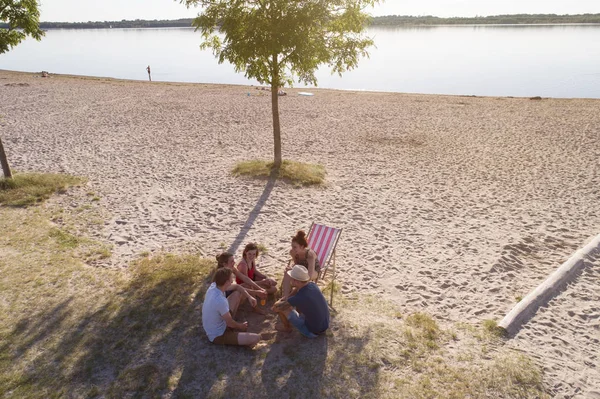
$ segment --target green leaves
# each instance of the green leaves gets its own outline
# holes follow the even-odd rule
[[[0,21],[9,24],[9,29],[0,29],[0,54],[7,52],[13,47],[19,44],[26,36],[30,36],[39,41],[45,33],[39,27],[39,12],[36,0],[0,0]]]
[[[179,0],[187,6],[200,6],[202,11],[192,24],[203,36],[202,49],[210,48],[220,63],[227,61],[232,64],[237,72],[244,72],[246,77],[271,86],[274,141],[274,168],[282,167],[280,126],[277,89],[285,85],[292,86],[294,80],[317,86],[315,73],[321,64],[328,64],[335,73],[341,74],[345,71],[356,67],[360,57],[368,56],[367,48],[373,45],[373,41],[361,35],[370,16],[362,11],[380,0]]]
[[[367,50],[374,42],[361,34],[371,16],[363,12],[366,7],[374,5],[378,0],[181,0],[186,6],[199,5],[204,10],[194,21],[193,25],[203,34],[202,48],[211,48],[220,63],[227,61],[234,65],[237,72],[244,72],[245,76],[276,87],[292,83],[294,79],[309,84],[317,84],[315,73],[321,63],[329,65],[335,73],[341,74],[345,71],[357,67],[360,57],[368,56]]]

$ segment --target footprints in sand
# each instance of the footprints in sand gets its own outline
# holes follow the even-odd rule
[[[549,354],[544,358],[546,378],[554,395],[558,397],[570,397],[577,392],[586,397],[594,397],[589,393],[600,387],[600,374],[597,370],[600,359],[600,325],[598,321],[600,305],[600,253],[596,253],[587,259],[582,273],[544,307],[540,308],[533,318],[528,322],[508,344],[529,354],[549,350]]]
[[[344,228],[337,250],[337,270],[342,294],[377,294],[411,310],[424,311],[447,320],[473,322],[500,317],[570,256],[600,225],[598,194],[600,179],[597,166],[600,117],[596,103],[576,100],[551,100],[528,111],[519,99],[493,100],[475,99],[457,115],[456,98],[391,95],[385,101],[368,93],[321,93],[308,103],[292,96],[281,102],[283,158],[323,164],[327,170],[327,188],[299,190],[279,183],[265,195],[266,182],[234,178],[228,173],[237,161],[272,157],[271,115],[264,103],[239,94],[239,87],[215,87],[121,84],[96,85],[83,79],[67,86],[48,80],[53,101],[38,101],[39,90],[22,89],[19,96],[0,97],[0,109],[7,110],[4,141],[15,169],[70,173],[87,177],[102,206],[113,213],[95,234],[114,246],[110,262],[123,266],[140,252],[176,248],[192,243],[208,256],[228,248],[234,241],[258,241],[270,250],[260,261],[268,274],[281,273],[289,247],[289,237],[299,228],[308,229],[313,220]],[[600,330],[599,307],[588,300],[596,294],[572,289],[569,296],[578,306],[566,306],[552,327],[541,324],[522,346],[526,348],[544,348],[545,341],[535,341],[537,335],[562,336],[561,330],[571,331],[568,323],[593,329],[569,340],[593,352],[581,355],[587,362],[599,364],[594,340]],[[554,339],[555,347],[569,358],[570,349]],[[554,388],[572,396],[572,384]],[[575,141],[569,132],[581,132]],[[584,283],[597,287],[597,279]],[[256,207],[264,193],[264,205]]]

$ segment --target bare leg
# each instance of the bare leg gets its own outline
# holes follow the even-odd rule
[[[227,299],[229,304],[230,312],[233,318],[235,315],[239,306],[246,298],[239,293],[241,292],[236,291],[231,294]]]
[[[248,346],[251,348],[253,347],[260,341],[261,337],[259,334],[251,333],[239,333],[238,336],[238,345],[244,346]]]
[[[288,317],[292,309],[288,309],[282,312],[278,312],[278,315],[282,324],[281,326],[276,325],[276,329],[279,331],[286,332],[291,332],[292,330],[291,324],[289,322]]]
[[[315,270],[311,275],[311,280],[312,282],[316,282],[319,276],[319,275]]]
[[[283,278],[282,285],[282,296],[284,297],[288,297],[291,292],[291,277],[286,273],[285,273]]]

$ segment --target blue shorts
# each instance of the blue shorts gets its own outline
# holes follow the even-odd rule
[[[308,338],[316,338],[317,335],[309,331],[306,325],[304,316],[299,314],[295,309],[291,309],[293,310],[289,313],[288,320],[302,335]]]

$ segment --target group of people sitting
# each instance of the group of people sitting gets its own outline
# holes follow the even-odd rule
[[[247,332],[248,322],[237,322],[234,317],[240,305],[246,300],[256,312],[263,314],[267,313],[261,306],[265,306],[268,295],[274,294],[278,291],[277,282],[257,270],[256,260],[259,254],[258,246],[254,243],[249,243],[244,247],[242,259],[236,267],[233,253],[224,252],[217,257],[217,269],[214,275],[214,280],[206,292],[202,310],[202,323],[209,340],[215,344],[228,345],[240,345],[252,347],[262,339],[259,334]],[[320,271],[320,266],[316,253],[309,248],[304,231],[300,231],[292,238],[290,254],[293,260],[286,268],[281,286],[281,297],[270,309],[278,314],[280,321],[276,326],[277,331],[291,332],[294,327],[305,337],[314,338],[323,333],[329,328],[330,313],[326,300],[321,291],[315,283]]]

